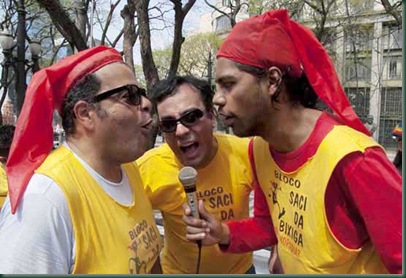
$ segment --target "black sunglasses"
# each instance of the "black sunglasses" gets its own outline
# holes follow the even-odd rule
[[[125,102],[131,105],[137,106],[141,104],[142,97],[141,96],[146,94],[144,89],[140,88],[136,85],[132,84],[128,84],[102,93],[97,95],[93,98],[95,102],[99,102],[110,97],[115,94],[122,92],[127,92],[122,96],[125,100]]]
[[[177,123],[180,122],[186,127],[190,127],[196,123],[199,119],[203,117],[204,113],[202,110],[196,108],[183,114],[180,118],[176,119],[162,119],[159,123],[160,130],[165,133],[171,133],[175,132],[177,127]]]

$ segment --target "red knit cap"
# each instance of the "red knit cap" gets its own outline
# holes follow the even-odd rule
[[[361,121],[357,116],[343,90],[333,64],[327,52],[314,35],[311,30],[290,19],[287,10],[274,10],[248,19],[236,24],[221,46],[217,54],[217,58],[223,57],[239,63],[268,69],[272,66],[276,66],[289,75],[295,77],[300,77],[303,70],[306,75],[310,84],[320,99],[332,109],[341,122],[369,136],[370,134]]]
[[[40,166],[52,149],[53,145],[53,130],[52,125],[53,111],[56,109],[60,112],[62,108],[62,104],[67,93],[80,79],[106,65],[111,63],[123,61],[121,55],[114,49],[104,46],[100,46],[85,50],[70,56],[34,74],[27,88],[25,99],[20,116],[18,118],[15,133],[6,167],[10,201],[13,215],[30,179],[36,169]]]

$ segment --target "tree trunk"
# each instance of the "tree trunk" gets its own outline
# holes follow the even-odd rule
[[[168,76],[171,77],[177,74],[178,69],[180,60],[181,50],[182,45],[185,39],[182,34],[183,24],[185,18],[187,14],[195,3],[197,0],[189,0],[182,8],[182,1],[178,0],[170,0],[174,5],[175,16],[174,33],[174,39],[172,47],[172,55],[170,67],[169,71]]]
[[[75,24],[77,27],[83,38],[86,38],[86,29],[87,15],[84,0],[74,0],[73,7],[74,5],[74,13],[75,17],[74,20]]]
[[[121,12],[121,16],[124,20],[124,31],[123,46],[124,60],[130,67],[133,71],[135,73],[134,65],[133,48],[137,38],[137,36],[134,19],[135,11],[135,7],[132,1],[128,1],[128,4],[124,6]]]
[[[81,34],[80,30],[76,26],[70,18],[68,14],[63,8],[58,0],[37,0],[40,6],[46,9],[53,23],[58,30],[69,43],[73,47],[80,51],[81,50],[87,49],[87,45],[85,39]]]
[[[149,23],[149,17],[148,12],[149,0],[132,0],[135,4],[135,8],[137,12],[137,18],[139,34],[140,47],[140,51],[142,63],[143,70],[147,85],[147,90],[150,91],[153,86],[159,81],[159,77],[157,69],[153,59],[151,44],[151,33]]]

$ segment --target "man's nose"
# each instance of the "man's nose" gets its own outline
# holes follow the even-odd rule
[[[214,105],[223,106],[226,104],[226,99],[224,95],[218,91],[214,94],[213,101]]]
[[[186,134],[190,131],[190,128],[184,125],[179,121],[178,123],[177,121],[177,125],[175,131],[175,135],[179,137],[180,137]]]

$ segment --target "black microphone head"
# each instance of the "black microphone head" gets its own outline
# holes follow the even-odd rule
[[[179,172],[178,178],[179,180],[185,188],[194,187],[195,187],[197,178],[197,172],[193,167],[187,166],[185,167],[183,167]]]

